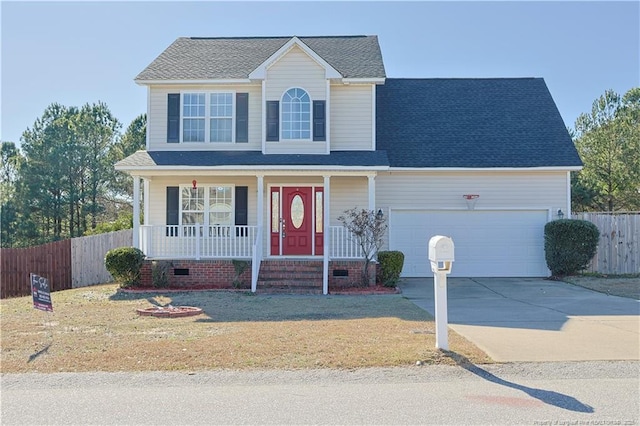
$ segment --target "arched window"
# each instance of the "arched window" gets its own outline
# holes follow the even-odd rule
[[[292,88],[285,92],[283,96],[281,105],[282,109],[281,121],[282,127],[282,131],[281,138],[285,140],[300,140],[311,139],[311,101],[307,92],[300,88]]]

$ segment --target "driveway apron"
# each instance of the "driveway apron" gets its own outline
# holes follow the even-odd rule
[[[475,344],[497,362],[535,361],[640,360],[640,301],[627,298],[607,295],[562,282],[533,278],[448,278],[448,317],[449,327]],[[400,284],[403,296],[435,316],[432,278],[404,278]]]

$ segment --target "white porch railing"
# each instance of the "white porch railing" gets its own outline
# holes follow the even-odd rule
[[[255,226],[215,226],[193,225],[140,225],[140,247],[149,259],[163,259],[243,258],[252,260],[256,268],[263,256],[263,228]],[[341,226],[331,226],[328,233],[329,241],[329,259],[347,259],[362,258],[362,253],[357,241],[347,229]]]
[[[140,238],[141,250],[150,258],[196,259],[207,258],[251,258],[257,234],[257,226],[206,226],[197,225],[142,225]]]
[[[362,258],[362,251],[355,237],[343,226],[329,226],[329,258],[334,259],[339,259]]]

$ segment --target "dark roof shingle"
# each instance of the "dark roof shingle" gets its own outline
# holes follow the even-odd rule
[[[376,141],[378,149],[387,150],[391,167],[464,168],[509,168],[582,166],[581,161],[563,121],[543,79],[539,78],[502,78],[498,79],[387,79],[384,85],[377,86],[376,113]]]
[[[272,154],[266,155],[258,151],[138,151],[130,156],[118,162],[115,167],[128,169],[139,167],[170,166],[208,167],[225,166],[252,166],[256,167],[265,166],[318,166],[385,167],[389,165],[386,151],[379,150],[377,151],[335,151],[328,155],[320,154]]]
[[[222,79],[247,79],[250,73],[288,42],[293,37],[250,37],[228,38],[189,38],[183,37],[177,39],[134,79],[138,81],[153,80],[199,80]],[[385,72],[377,36],[329,36],[327,37],[299,37],[299,39],[346,78],[385,78]]]

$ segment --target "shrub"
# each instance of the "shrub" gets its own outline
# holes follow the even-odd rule
[[[154,287],[161,288],[165,288],[170,286],[169,277],[169,270],[173,266],[172,261],[160,260],[158,261],[153,261],[151,266],[152,270],[152,282]]]
[[[248,261],[232,259],[232,263],[234,267],[235,275],[233,280],[233,284],[234,288],[239,288],[243,284],[240,277],[244,272],[250,265]]]
[[[108,251],[105,257],[105,266],[107,270],[120,285],[122,288],[133,286],[139,284],[141,267],[145,257],[144,253],[139,249],[131,247],[120,247]]]
[[[378,262],[380,263],[381,281],[384,286],[391,287],[395,287],[400,277],[404,262],[404,254],[399,251],[380,251],[378,254]]]
[[[549,222],[545,225],[545,256],[546,262],[553,276],[561,276],[574,274],[586,268],[596,252],[599,238],[599,231],[596,225],[590,222],[582,220],[566,219],[562,219]]]

